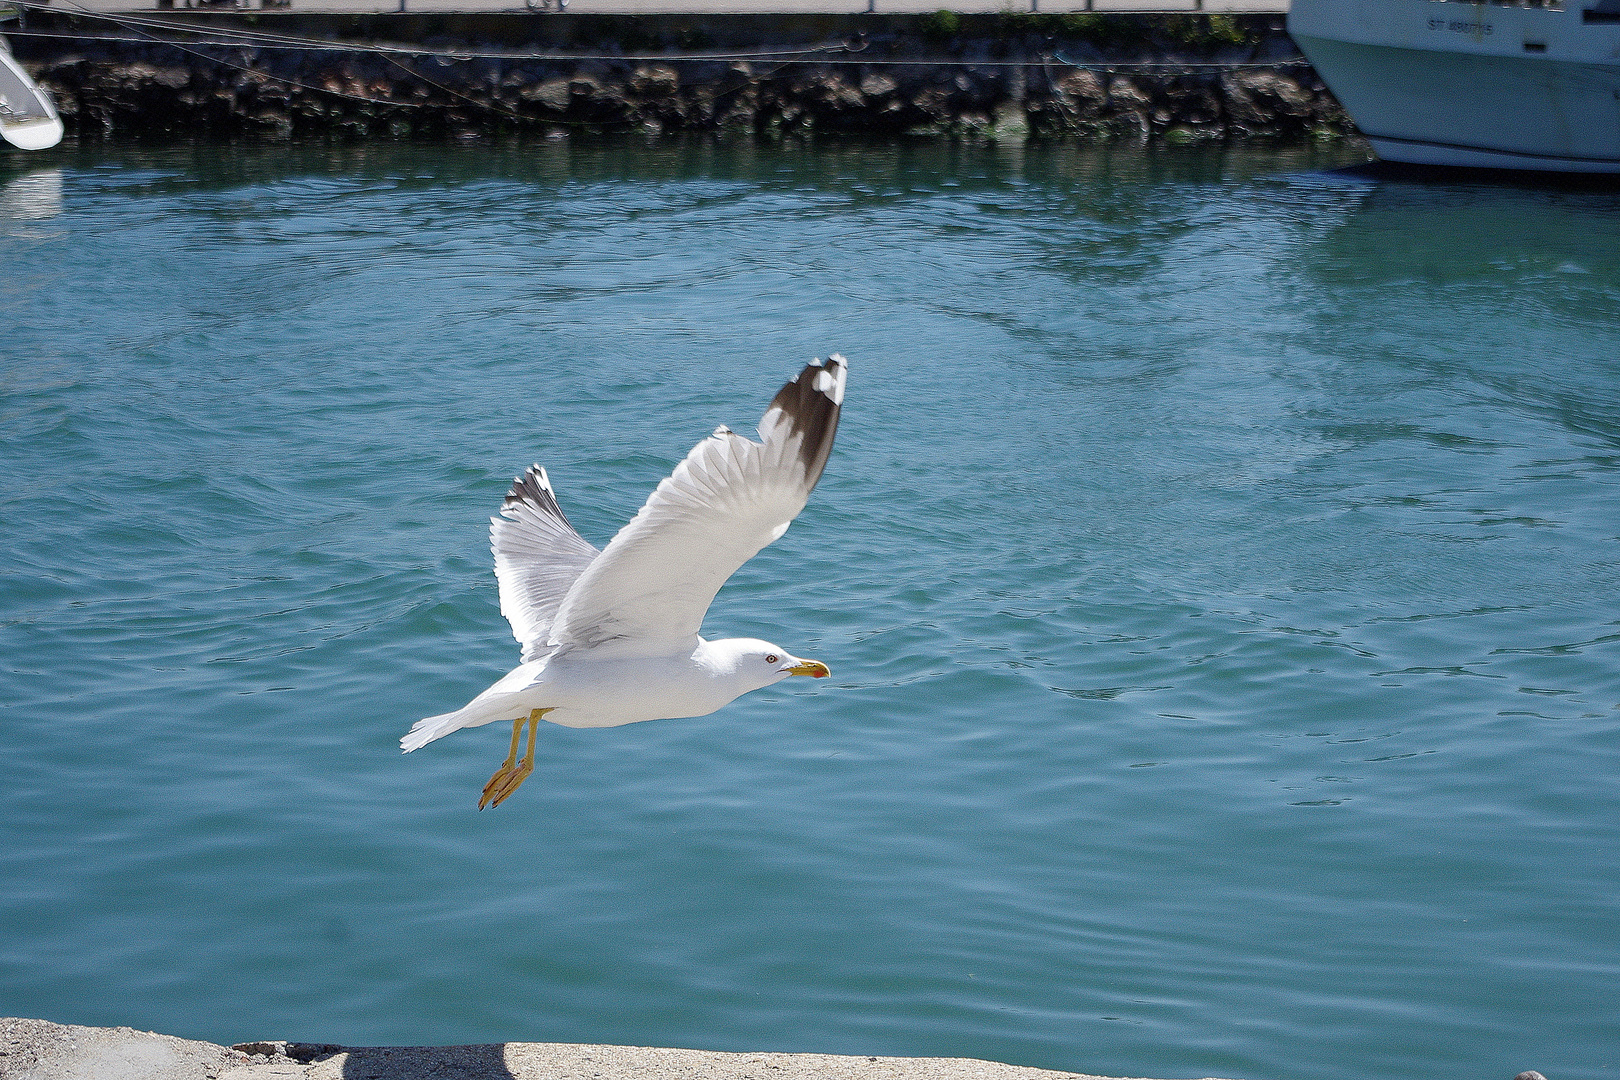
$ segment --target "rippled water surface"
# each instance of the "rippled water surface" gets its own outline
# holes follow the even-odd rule
[[[232,1041],[276,1037],[358,1044],[541,1040],[985,1058],[1115,1075],[1326,1079],[1620,1077],[1620,194],[1384,179],[1335,171],[1333,155],[846,146],[528,145],[373,150],[99,149],[0,160],[0,1013]],[[748,429],[785,375],[832,350],[853,362],[844,422],[827,475],[793,530],[737,574],[709,614],[710,635],[761,635],[831,664],[835,677],[762,690],[709,717],[592,731],[544,729],[535,777],[497,811],[476,812],[478,791],[507,749],[503,724],[462,733],[403,758],[395,741],[418,716],[454,709],[517,661],[490,572],[485,523],[516,471],[545,463],[576,526],[602,544],[691,445],[721,421]]]

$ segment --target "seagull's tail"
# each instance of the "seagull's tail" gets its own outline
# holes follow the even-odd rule
[[[403,752],[407,753],[465,727],[479,726],[502,720],[511,720],[527,716],[532,709],[519,695],[507,692],[495,692],[493,687],[467,705],[453,712],[425,718],[416,722],[400,742]]]
[[[529,716],[533,703],[523,691],[532,686],[546,665],[546,658],[521,665],[512,670],[466,705],[453,712],[425,718],[416,722],[400,742],[403,752],[408,753],[464,727],[480,726],[502,720],[510,720]]]
[[[408,733],[400,741],[402,752],[408,753],[466,726],[466,714],[471,706],[453,712],[421,719],[414,724]]]

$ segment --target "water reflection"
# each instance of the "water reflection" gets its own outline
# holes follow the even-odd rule
[[[935,186],[946,180],[966,185],[1026,182],[1039,185],[1107,182],[1119,184],[1200,184],[1286,171],[1332,169],[1362,160],[1356,145],[1263,149],[1236,146],[1143,148],[1133,145],[966,144],[941,140],[869,140],[844,138],[834,143],[805,142],[774,145],[748,137],[513,139],[467,145],[380,143],[337,147],[318,144],[269,147],[233,146],[226,155],[211,143],[118,147],[118,170],[109,170],[106,148],[88,144],[78,149],[74,163],[135,196],[181,187],[191,191],[260,185],[291,176],[329,176],[392,181],[403,189],[437,187],[447,182],[505,180],[543,183],[694,180],[724,180],[843,187],[856,175],[864,182]]]
[[[63,174],[61,169],[53,168],[28,173],[12,178],[0,186],[0,219],[19,220],[40,220],[54,217],[62,212],[63,194]]]
[[[1610,281],[1620,268],[1620,250],[1615,244],[1620,192],[1494,187],[1455,183],[1423,185],[1375,180],[1350,214],[1323,236],[1314,270],[1324,282],[1345,285],[1449,284],[1499,282],[1504,275],[1597,276]]]

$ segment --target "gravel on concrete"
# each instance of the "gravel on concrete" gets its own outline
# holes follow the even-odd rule
[[[0,1080],[214,1080],[251,1060],[247,1054],[218,1045],[120,1027],[108,1028],[64,1025],[38,1019],[0,1018]]]
[[[349,1047],[281,1041],[251,1042],[228,1047],[131,1029],[64,1025],[36,1019],[0,1018],[0,1080],[1106,1080],[1088,1076],[963,1058],[916,1058],[785,1053],[737,1053],[681,1049],[541,1043],[517,1043],[440,1047]]]

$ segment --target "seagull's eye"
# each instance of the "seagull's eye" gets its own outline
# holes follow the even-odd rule
[[[774,664],[778,662],[780,658],[775,654],[768,654],[765,658],[765,662],[769,664]]]

